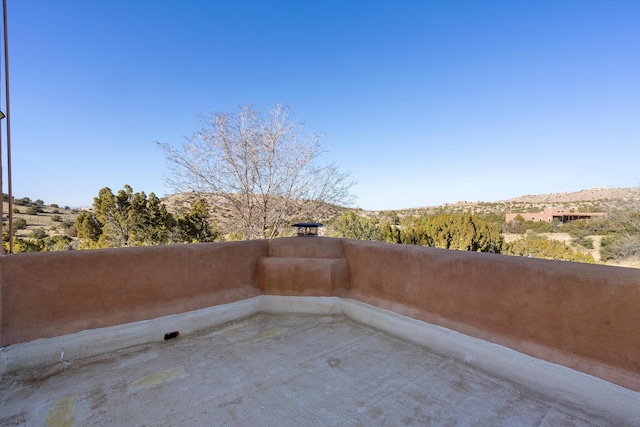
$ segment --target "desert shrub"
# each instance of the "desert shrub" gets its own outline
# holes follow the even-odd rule
[[[502,226],[505,222],[505,218],[504,214],[500,213],[492,212],[488,212],[481,215],[478,215],[479,219],[484,220],[482,221],[498,224]]]
[[[227,235],[225,240],[228,241],[238,241],[243,240],[243,236],[239,233],[235,232],[232,232]]]
[[[36,215],[39,213],[43,212],[43,210],[40,206],[36,205],[32,205],[27,209],[26,213],[30,215]]]
[[[526,221],[521,215],[517,215],[511,222],[501,224],[501,233],[525,234],[527,231],[531,231],[535,233],[543,233],[554,232],[559,226],[558,222],[535,221]]]
[[[508,255],[512,255],[539,258],[579,262],[594,263],[596,262],[590,254],[574,250],[569,246],[564,243],[531,233],[527,233],[526,237],[505,244],[505,248],[502,253]]]
[[[47,251],[59,251],[72,250],[74,249],[73,244],[73,240],[67,236],[63,236],[57,235],[48,238],[44,240],[44,244]]]
[[[25,229],[27,226],[27,221],[23,218],[17,218],[13,221],[13,225],[14,231],[16,230]]]
[[[33,203],[40,206],[44,206],[45,204],[43,200],[39,199],[38,199]]]
[[[538,222],[531,221],[527,221],[526,223],[527,229],[537,233],[544,233],[551,232],[553,231],[553,227],[551,223],[544,221],[536,221]]]
[[[501,233],[525,234],[527,229],[527,223],[521,215],[517,215],[511,222],[503,224],[501,227]]]
[[[51,204],[50,206],[53,208],[59,208],[59,205],[57,204]]]
[[[593,238],[589,237],[585,237],[578,242],[576,243],[583,247],[587,249],[594,249],[594,243]]]
[[[52,221],[57,222],[61,222],[62,220],[61,216],[59,215],[53,215],[51,219]]]
[[[43,228],[35,228],[29,235],[29,237],[35,239],[42,239],[47,237],[48,236],[46,232]]]
[[[70,227],[65,229],[64,232],[65,235],[69,237],[77,237],[78,233],[75,224]]]
[[[12,211],[15,214],[20,214],[21,212],[19,208],[15,207],[14,207]]]
[[[14,253],[29,252],[39,252],[45,250],[44,246],[43,241],[39,240],[35,241],[18,238],[14,236]],[[8,237],[5,233],[3,236],[3,243],[5,252],[9,252],[9,241]]]
[[[381,222],[386,220],[389,224],[396,225],[396,226],[400,224],[400,219],[396,211],[392,210],[390,211],[385,211],[381,212],[379,218]]]
[[[585,248],[589,249],[593,249],[593,240],[589,235],[589,229],[580,229],[576,228],[571,230],[570,234],[572,238],[571,242],[575,245],[579,245]]]
[[[618,236],[613,234],[602,238],[600,244],[600,256],[602,261],[609,261],[615,259],[615,256],[612,249],[612,245],[614,241]]]
[[[604,261],[628,258],[640,254],[640,234],[630,234],[616,233],[602,238],[600,250],[601,258]]]
[[[64,234],[69,237],[77,237],[77,229],[74,221],[70,221],[68,220],[62,222],[61,225],[64,231]]]

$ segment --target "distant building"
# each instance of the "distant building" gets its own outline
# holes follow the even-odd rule
[[[567,209],[547,208],[538,213],[507,213],[505,219],[507,223],[512,222],[519,214],[525,221],[542,222],[542,221],[549,222],[556,220],[562,223],[581,219],[589,219],[593,217],[605,217],[607,214],[603,212],[571,212]]]

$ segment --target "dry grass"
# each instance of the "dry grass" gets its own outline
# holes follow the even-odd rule
[[[597,188],[575,192],[570,192],[523,196],[511,199],[493,202],[475,201],[461,201],[454,203],[447,203],[441,206],[405,209],[398,211],[399,216],[419,216],[425,213],[434,213],[438,212],[455,213],[471,212],[476,214],[540,212],[546,208],[562,208],[579,212],[606,212],[615,209],[621,209],[640,205],[640,187],[632,187],[630,188]]]
[[[537,195],[531,195],[523,196],[507,200],[507,202],[534,203],[546,204],[553,203],[575,203],[595,201],[620,200],[640,200],[640,187],[632,187],[630,188],[595,188],[574,192],[566,192]]]
[[[47,232],[48,236],[60,235],[64,234],[64,230],[62,226],[62,221],[67,221],[74,222],[79,212],[74,210],[47,206],[42,206],[43,212],[33,215],[27,214],[28,206],[18,206],[14,204],[12,209],[20,211],[12,213],[14,222],[18,218],[22,218],[28,223],[25,229],[16,230],[15,235],[22,238],[28,237],[30,233],[39,228],[43,228]],[[6,226],[6,221],[9,211],[9,203],[3,202],[3,210]],[[60,216],[60,221],[53,221],[56,216]]]

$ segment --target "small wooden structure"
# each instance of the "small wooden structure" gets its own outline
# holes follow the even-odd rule
[[[293,227],[297,227],[297,236],[318,236],[318,228],[322,226],[322,223],[310,222],[302,222],[300,223],[293,224]]]

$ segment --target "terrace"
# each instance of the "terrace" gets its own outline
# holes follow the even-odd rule
[[[0,425],[362,425],[636,425],[640,424],[640,278],[639,270],[339,239],[294,237],[272,240],[58,253],[13,254],[0,259]]]

